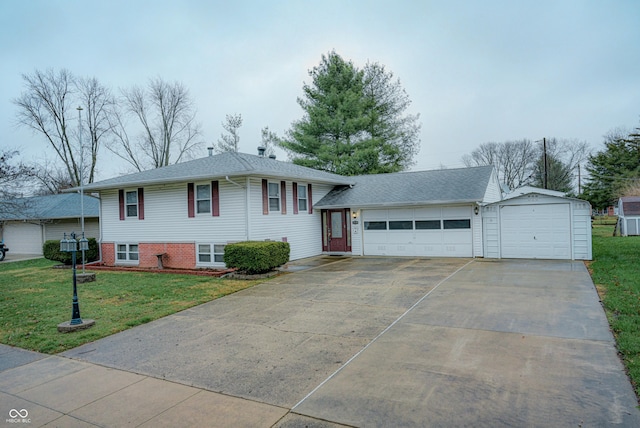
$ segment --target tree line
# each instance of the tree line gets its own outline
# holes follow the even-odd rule
[[[555,190],[574,195],[580,193],[575,190],[580,185],[577,181],[580,166],[589,158],[589,147],[587,143],[573,139],[560,139],[553,137],[533,141],[529,139],[513,140],[499,143],[495,142],[484,143],[470,153],[461,158],[466,167],[486,165],[493,165],[498,173],[499,180],[511,190],[527,185],[540,188]]]
[[[39,165],[16,162],[17,152],[8,149],[0,154],[0,184],[27,179],[37,180],[41,193],[55,193],[65,188],[93,182],[98,168],[99,153],[105,148],[124,160],[136,171],[161,167],[191,158],[204,144],[201,125],[196,119],[196,108],[187,88],[178,82],[170,83],[158,78],[150,79],[146,86],[135,86],[115,92],[94,78],[79,77],[66,70],[37,71],[23,75],[24,91],[13,102],[17,109],[18,123],[42,136],[55,155]],[[343,175],[355,175],[396,172],[408,169],[419,149],[420,115],[408,113],[411,100],[398,79],[381,64],[369,62],[361,68],[332,51],[322,56],[319,65],[309,70],[310,82],[303,84],[302,94],[297,101],[303,113],[281,137],[267,127],[262,127],[260,143],[270,155],[276,146],[284,149],[293,163]],[[633,132],[615,131],[605,136],[604,149],[592,155],[586,142],[552,137],[534,141],[527,139],[483,143],[461,159],[466,166],[494,165],[501,182],[512,189],[527,185],[556,190],[587,199],[597,208],[612,204],[621,194],[637,193],[640,173],[640,127]],[[222,124],[224,131],[212,145],[216,152],[238,151],[243,117],[239,114],[228,114]],[[0,199],[17,190],[14,184],[0,188]]]
[[[33,131],[47,143],[51,156],[38,164],[20,165],[21,179],[37,181],[38,193],[56,193],[62,189],[93,182],[99,167],[100,153],[105,149],[127,162],[133,170],[138,171],[165,166],[191,158],[204,144],[201,125],[196,119],[196,108],[187,88],[179,82],[167,82],[160,78],[150,79],[146,86],[134,86],[115,91],[93,78],[77,76],[65,69],[57,71],[50,69],[22,75],[24,88],[20,96],[12,101],[16,107],[18,124]],[[309,71],[312,82],[303,86],[303,95],[297,100],[305,113],[282,137],[265,126],[261,131],[261,144],[269,155],[276,146],[285,149],[294,163],[346,175],[400,171],[410,166],[419,146],[419,116],[405,113],[411,101],[399,82],[385,67],[377,63],[369,63],[361,70],[332,51],[322,58],[320,65]],[[243,121],[241,114],[228,114],[222,124],[224,131],[216,143],[210,144],[216,152],[238,151],[240,138],[239,131]],[[6,162],[18,155],[12,151],[6,151]],[[9,196],[11,192],[6,188],[0,198]]]

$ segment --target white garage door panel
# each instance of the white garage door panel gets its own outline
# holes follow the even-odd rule
[[[11,222],[4,225],[3,232],[3,237],[4,241],[12,254],[42,254],[42,231],[40,225],[20,222]]]
[[[365,255],[414,256],[473,257],[473,242],[471,229],[449,229],[429,230],[423,229],[421,230],[363,230],[363,249]],[[441,224],[443,219],[470,219],[472,214],[470,207],[426,207],[428,208],[376,210],[363,210],[362,217],[363,224],[368,221],[440,220]]]
[[[541,204],[534,205],[503,206],[500,211],[501,225],[502,257],[507,258],[571,259],[570,210],[570,204]]]

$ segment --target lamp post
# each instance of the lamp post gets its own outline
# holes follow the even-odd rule
[[[83,188],[84,162],[84,150],[82,138],[82,125],[81,121],[82,117],[81,115],[82,109],[81,105],[77,107],[78,113],[78,132],[80,147],[80,172],[79,176],[80,182],[80,195],[81,217],[81,231],[84,239],[85,228],[84,215],[84,192]],[[89,247],[83,248],[81,244],[82,258],[82,269],[83,275],[85,272],[85,251]]]
[[[83,252],[88,249],[88,241],[84,236],[78,241],[75,232],[70,233],[70,239],[67,239],[67,234],[65,233],[63,238],[60,242],[60,252],[70,252],[72,256],[73,286],[72,317],[70,321],[62,323],[58,325],[58,331],[63,332],[69,332],[77,330],[89,328],[95,324],[94,320],[87,319],[83,320],[80,315],[79,303],[77,293],[77,282],[76,259],[76,254],[78,250],[78,243],[80,244],[80,250]]]

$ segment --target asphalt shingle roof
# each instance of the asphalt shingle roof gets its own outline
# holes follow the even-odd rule
[[[66,194],[59,194],[15,199],[4,203],[0,203],[0,220],[33,220],[52,219],[79,218],[81,214],[80,193],[68,193]],[[91,217],[99,217],[99,199],[95,197],[84,195],[84,216],[88,218]]]
[[[339,186],[335,188],[313,206],[317,208],[360,207],[375,207],[464,202],[478,202],[483,200],[493,170],[492,166],[452,169],[358,176],[353,177],[355,184],[351,186]]]
[[[352,182],[350,178],[293,164],[255,155],[233,152],[228,152],[171,165],[164,167],[121,176],[85,185],[84,189],[88,191],[110,189],[124,187],[208,179],[227,176],[232,177],[252,175],[257,175],[265,177],[278,177],[333,184],[348,184]]]

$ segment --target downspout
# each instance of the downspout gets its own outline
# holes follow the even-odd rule
[[[250,218],[251,208],[250,181],[250,177],[246,177],[246,206],[245,213],[246,229],[245,227],[246,235],[246,240],[249,241],[252,235],[251,232],[251,225]]]

